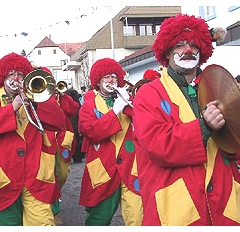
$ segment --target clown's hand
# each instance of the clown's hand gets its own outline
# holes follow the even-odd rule
[[[129,100],[129,96],[130,97],[128,92],[127,92],[126,88],[122,87],[117,87],[117,92],[119,92],[119,93],[124,99]]]
[[[120,97],[118,97],[115,101],[113,106],[113,110],[116,115],[117,115],[122,112],[126,105],[128,105],[128,101],[127,100],[125,101]]]

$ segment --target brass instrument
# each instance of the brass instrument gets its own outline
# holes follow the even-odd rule
[[[56,86],[56,90],[55,88],[56,91],[61,93],[65,92],[68,88],[67,87],[67,83],[64,81],[59,81]]]
[[[37,114],[32,104],[32,100],[34,102],[43,102],[47,100],[54,94],[55,86],[56,86],[54,78],[47,72],[43,70],[38,69],[31,72],[27,75],[23,81],[23,90],[22,90],[30,101],[28,102],[36,120],[37,124],[33,121],[27,109],[25,102],[23,98],[20,93],[19,96],[20,98],[25,111],[28,119],[30,123],[34,125],[43,134],[44,130],[39,119]]]

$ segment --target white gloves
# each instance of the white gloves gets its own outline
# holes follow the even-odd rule
[[[118,95],[118,96],[114,103],[113,108],[114,113],[117,115],[122,112],[126,105],[128,105],[129,95],[125,88],[119,88],[118,86],[117,90],[121,95],[122,97],[121,97]],[[124,101],[122,98],[123,96],[124,100],[125,99]]]

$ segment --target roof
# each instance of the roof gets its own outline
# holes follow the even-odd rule
[[[223,46],[240,46],[240,39],[232,41],[231,41],[227,43],[222,45]]]
[[[153,46],[151,45],[149,46],[148,46],[138,50],[121,60],[119,62],[121,65],[123,67],[136,63],[140,61],[145,60],[147,59],[155,56],[154,52],[151,47]]]
[[[57,47],[59,46],[55,44],[51,39],[51,38],[46,36],[35,48],[50,47]]]
[[[73,55],[83,44],[83,42],[73,43],[63,43],[57,44],[52,41],[51,36],[47,37],[47,36],[34,48],[54,47],[58,47],[69,56]]]
[[[163,17],[163,18],[172,16],[176,14],[181,12],[181,6],[127,6],[119,13],[120,19],[121,20],[125,19],[125,17],[132,18],[140,18],[159,17]]]
[[[72,56],[83,44],[83,42],[78,42],[80,43],[62,43],[57,45],[66,53],[65,51],[67,50],[67,54],[68,56]]]

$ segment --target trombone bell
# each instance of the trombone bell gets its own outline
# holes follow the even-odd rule
[[[67,87],[67,83],[64,81],[59,81],[56,86],[56,91],[60,92],[61,93],[65,92],[68,88]]]
[[[35,102],[43,102],[49,99],[54,93],[56,83],[53,77],[47,72],[43,70],[35,70],[31,72],[25,77],[23,84],[23,88],[26,95],[29,99]]]

